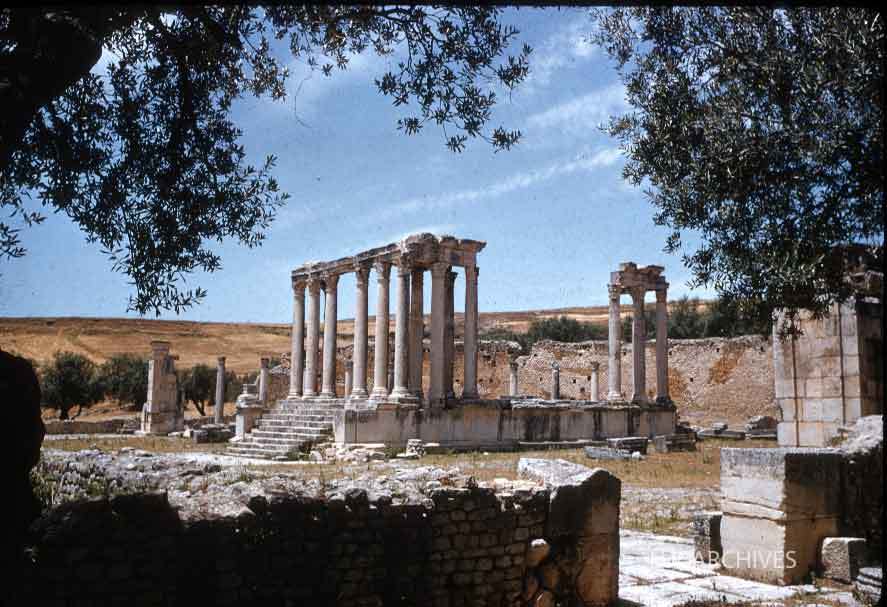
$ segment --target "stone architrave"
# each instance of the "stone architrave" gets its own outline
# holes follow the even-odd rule
[[[292,285],[294,298],[293,302],[293,314],[290,367],[290,387],[288,397],[293,398],[301,396],[303,389],[304,362],[305,314],[305,280],[293,280]]]
[[[226,359],[223,355],[217,358],[217,372],[215,392],[214,421],[218,424],[223,422],[225,393],[225,367]]]
[[[620,316],[620,288],[616,285],[611,285],[607,288],[609,292],[608,341],[609,354],[608,361],[608,400],[622,400],[624,397],[621,386],[621,358],[622,336],[622,326]]]
[[[324,282],[326,297],[325,303],[323,356],[322,389],[320,396],[327,398],[336,398],[336,361],[337,339],[337,288],[339,276],[335,274],[324,275]]]
[[[388,374],[389,310],[390,272],[391,264],[387,262],[377,262],[374,267],[377,274],[378,289],[375,331],[374,378],[374,386],[371,397],[375,400],[383,400],[388,398]]]

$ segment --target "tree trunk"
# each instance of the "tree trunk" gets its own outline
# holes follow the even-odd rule
[[[191,401],[194,403],[195,407],[200,415],[201,416],[206,416],[205,409],[203,403],[195,401]]]
[[[68,413],[68,411],[70,407],[65,406],[61,406],[59,409],[59,419],[60,421],[64,421],[68,419],[69,418]]]

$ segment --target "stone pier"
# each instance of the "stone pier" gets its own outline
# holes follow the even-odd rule
[[[163,341],[151,341],[152,356],[149,361],[148,376],[147,401],[143,406],[140,431],[141,434],[166,434],[184,429],[184,411],[178,397],[178,384],[174,362],[177,357],[170,355],[170,343]]]

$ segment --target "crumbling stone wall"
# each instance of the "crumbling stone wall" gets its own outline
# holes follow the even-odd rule
[[[778,415],[775,404],[772,347],[770,341],[757,336],[744,336],[735,338],[715,338],[680,340],[669,340],[669,390],[682,418],[698,424],[724,420],[740,424],[755,415]],[[562,398],[589,399],[591,384],[591,362],[599,363],[599,392],[601,399],[606,397],[608,381],[608,347],[606,341],[595,340],[573,344],[545,341],[535,344],[530,354],[519,359],[519,393],[549,398],[551,387],[551,364],[556,361],[560,367],[560,390]],[[645,350],[648,396],[655,399],[655,342],[649,341]],[[629,396],[633,369],[630,344],[624,344],[622,350],[622,384],[624,393]]]
[[[862,417],[855,424],[847,441],[841,448],[845,456],[842,492],[843,535],[866,538],[868,551],[871,558],[876,560],[881,557],[883,544],[883,530],[881,522],[884,497],[883,417],[882,415]]]
[[[480,487],[470,479],[444,475],[410,488],[389,479],[361,487],[336,481],[322,489],[277,475],[260,482],[241,480],[229,471],[134,452],[116,458],[95,450],[72,455],[51,455],[41,468],[42,479],[78,488],[34,525],[28,548],[29,568],[9,604],[260,605],[541,605],[557,599],[561,605],[605,605],[615,600],[618,592],[618,537],[619,480],[603,470],[578,467],[585,473],[552,485],[526,481]],[[529,556],[533,542],[552,544],[551,554]],[[424,470],[416,478],[433,477],[432,470]]]

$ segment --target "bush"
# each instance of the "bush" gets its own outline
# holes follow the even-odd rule
[[[213,399],[216,380],[216,370],[209,367],[203,364],[198,364],[180,374],[179,381],[180,388],[183,392],[186,401],[191,401],[201,416],[206,416],[205,405]]]
[[[114,399],[118,405],[128,405],[134,408],[140,408],[147,401],[148,375],[148,361],[132,354],[120,354],[112,357],[102,364],[99,370],[99,379],[106,397]]]
[[[55,352],[52,361],[44,366],[41,371],[40,384],[42,395],[42,407],[59,410],[59,420],[69,419],[69,412],[75,405],[79,408],[74,418],[80,415],[83,409],[103,399],[104,395],[95,364],[83,355],[70,352]]]
[[[522,353],[529,353],[535,343],[544,340],[550,340],[571,343],[606,338],[607,333],[606,328],[589,323],[581,322],[563,315],[559,317],[534,320],[526,333],[517,333],[508,329],[497,328],[486,331],[481,335],[485,339],[497,339],[514,341],[520,343]]]

